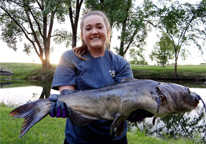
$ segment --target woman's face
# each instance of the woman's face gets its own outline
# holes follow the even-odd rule
[[[97,15],[92,15],[87,17],[86,17],[83,22],[83,29],[81,34],[84,41],[86,43],[89,50],[100,49],[104,49],[105,47],[105,43],[107,38],[108,32],[106,27],[105,22],[104,22],[102,17]]]

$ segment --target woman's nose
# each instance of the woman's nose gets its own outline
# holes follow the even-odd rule
[[[98,32],[96,28],[93,28],[92,30],[92,34],[97,34]]]

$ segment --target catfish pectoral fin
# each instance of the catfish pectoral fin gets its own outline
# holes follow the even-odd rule
[[[119,114],[117,114],[115,119],[112,124],[110,130],[110,135],[113,136],[115,134],[118,136],[122,135],[124,131],[125,127],[125,122],[124,124],[125,120],[123,119],[121,119]]]
[[[34,125],[46,116],[48,115],[50,107],[52,102],[50,100],[46,99],[43,99],[39,100],[26,104],[23,105],[18,107],[12,111],[11,111],[9,115],[14,117],[15,118],[25,118],[24,122],[23,123],[20,135],[20,137],[24,136],[33,125]]]
[[[73,110],[71,107],[67,106],[67,117],[69,117],[69,118],[73,124],[75,124],[77,126],[84,126],[94,121],[95,120],[99,120],[98,118],[87,116],[83,114],[80,112]]]
[[[117,128],[115,132],[117,136],[119,136],[123,134],[125,127],[125,120],[121,119],[122,120],[118,120],[117,124]]]

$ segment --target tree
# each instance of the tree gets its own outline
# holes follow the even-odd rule
[[[150,55],[150,59],[153,61],[154,60],[156,60],[157,63],[162,65],[164,68],[164,66],[169,60],[174,58],[174,53],[173,44],[171,40],[167,35],[168,34],[163,33],[163,35],[160,39],[156,44],[156,45],[152,51]]]
[[[134,8],[133,5],[132,0],[126,0],[128,1],[122,0],[102,0],[98,1],[92,0],[86,0],[86,7],[89,8],[96,10],[100,10],[104,11],[107,15],[110,21],[112,28],[116,27],[121,32],[121,36],[117,38],[120,39],[120,46],[116,49],[118,54],[124,56],[131,47],[135,48],[133,47],[139,48],[145,44],[145,37],[146,39],[148,28],[147,30],[146,24],[144,21],[144,14],[140,7]]]
[[[84,0],[67,0],[69,1],[65,1],[66,8],[68,9],[69,18],[71,26],[72,33],[69,34],[67,31],[61,31],[57,30],[55,31],[56,35],[62,35],[60,36],[55,38],[54,40],[57,44],[58,43],[66,42],[66,47],[68,47],[70,43],[70,38],[72,42],[72,48],[76,47],[77,39],[77,31],[79,19],[81,8],[83,1]]]
[[[0,4],[0,21],[1,27],[2,32],[1,37],[4,42],[6,42],[9,47],[17,51],[17,41],[19,40],[21,41],[26,38],[30,43],[24,43],[24,50],[27,54],[31,53],[32,48],[40,59],[42,63],[42,68],[51,68],[50,59],[50,52],[51,38],[64,37],[64,39],[68,37],[68,33],[64,31],[64,36],[61,31],[57,30],[53,36],[52,34],[55,18],[59,22],[64,22],[65,18],[65,14],[67,13],[67,8],[65,4],[69,2],[66,0],[40,0],[42,1],[34,0],[3,0]]]
[[[204,29],[205,25],[206,15],[205,9],[206,5],[206,0],[202,0],[199,4],[195,4],[195,5],[188,3],[181,4],[181,3],[177,1],[172,3],[163,3],[161,7],[154,4],[150,1],[149,0],[145,0],[144,2],[144,6],[146,11],[150,16],[147,22],[153,26],[160,29],[160,30],[165,32],[170,38],[173,44],[174,53],[175,61],[175,66],[174,71],[177,76],[177,63],[180,53],[188,46],[192,44],[195,44],[198,49],[201,50],[202,48],[199,42],[202,39],[204,42],[206,34]]]
[[[84,0],[78,0],[74,1],[70,0],[69,3],[69,16],[72,29],[72,48],[76,47],[77,37],[77,30],[79,18],[81,8],[83,1]],[[75,11],[73,10],[74,8],[75,10]],[[76,6],[75,4],[76,1]]]
[[[148,30],[144,21],[144,14],[140,7],[136,7],[138,8],[132,10],[132,5],[130,8],[130,4],[128,0],[127,5],[127,6],[125,10],[125,14],[121,21],[117,21],[117,28],[121,28],[120,44],[119,49],[119,54],[123,56],[125,55],[129,48],[133,47],[134,48],[140,48],[144,45],[146,44],[145,40],[147,36]]]
[[[130,63],[133,64],[148,65],[147,60],[146,62],[145,58],[142,53],[143,53],[144,49],[139,49],[137,50],[133,48],[131,48],[129,52],[130,58],[133,60],[130,60]]]

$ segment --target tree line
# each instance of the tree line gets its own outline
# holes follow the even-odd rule
[[[1,39],[7,43],[8,47],[17,50],[17,42],[25,38],[28,40],[24,44],[24,51],[28,54],[34,50],[41,61],[43,68],[51,68],[50,59],[51,43],[52,39],[57,44],[65,42],[67,47],[71,44],[72,48],[76,47],[77,39],[77,32],[79,20],[83,12],[89,9],[103,11],[108,16],[112,29],[116,28],[120,32],[120,36],[118,38],[120,41],[119,46],[114,48],[119,55],[125,56],[128,51],[135,61],[139,57],[140,61],[145,61],[142,52],[146,43],[146,39],[152,28],[155,28],[160,39],[156,44],[150,56],[151,60],[155,60],[164,65],[168,59],[175,58],[175,73],[177,73],[177,63],[180,55],[184,56],[185,47],[194,44],[201,52],[202,46],[199,41],[205,41],[206,35],[205,33],[206,29],[206,0],[199,1],[194,4],[186,2],[187,3],[181,3],[180,1],[164,0],[159,0],[155,2],[151,0],[143,0],[141,5],[135,5],[135,0],[1,0],[0,5],[0,17]],[[56,21],[61,24],[65,22],[69,16],[72,33],[67,30],[60,30],[55,26],[54,21]]]

